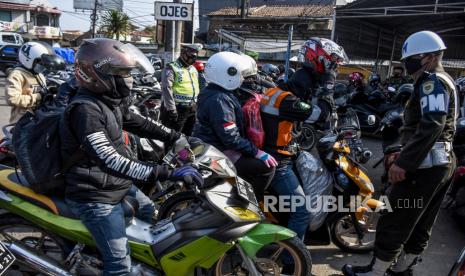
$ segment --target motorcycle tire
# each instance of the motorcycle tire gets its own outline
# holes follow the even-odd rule
[[[347,244],[347,242],[343,241],[339,234],[338,235],[337,227],[344,223],[346,227],[354,227],[352,222],[350,213],[337,213],[331,220],[329,226],[330,230],[331,240],[337,247],[346,252],[353,253],[366,253],[371,252],[374,248],[374,238],[375,234],[373,234],[373,240],[370,245],[361,247],[357,245],[357,246]],[[348,218],[351,221],[347,221]]]
[[[294,237],[286,240],[277,241],[273,243],[265,245],[264,247],[257,252],[255,261],[254,262],[257,270],[264,275],[277,275],[281,274],[298,276],[303,275],[311,275],[312,265],[312,261],[310,252],[299,238]],[[278,271],[278,274],[272,273],[266,270],[263,270],[266,265],[273,261],[268,259],[269,257],[268,246],[275,246],[275,245],[287,251],[294,261],[294,268],[290,272]],[[240,256],[237,249],[232,249],[223,255],[209,271],[208,275],[213,276],[217,276],[226,275],[223,268],[225,263],[231,264],[230,259],[228,262],[227,257],[236,254]],[[242,264],[242,262],[235,262],[238,266]],[[280,266],[279,270],[286,269]],[[237,271],[235,266],[232,270]],[[227,268],[232,269],[228,264]],[[265,256],[261,256],[262,253]]]
[[[300,129],[296,138],[297,142],[299,145],[300,149],[307,151],[311,151],[315,145],[318,139],[317,134],[317,132],[314,127],[308,124],[303,124]]]
[[[66,258],[67,254],[71,251],[71,248],[64,239],[48,231],[25,219],[19,216],[9,213],[0,216],[0,240],[5,240],[5,234],[9,228],[12,231],[17,231],[16,235],[10,232],[9,235],[35,250],[37,250],[59,262],[63,262]],[[35,275],[33,270],[15,261],[9,269],[14,274],[14,270],[26,275]],[[36,233],[41,233],[40,237],[33,236]],[[30,229],[33,231],[21,231],[21,229]],[[37,248],[39,244],[41,248]]]

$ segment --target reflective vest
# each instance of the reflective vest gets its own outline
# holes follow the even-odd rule
[[[270,88],[265,93],[260,103],[260,107],[262,114],[262,121],[266,137],[265,138],[265,150],[289,156],[295,155],[288,148],[292,139],[292,132],[294,123],[290,121],[280,120],[279,115],[279,108],[284,98],[293,93],[284,91],[278,88]]]
[[[200,90],[199,87],[199,82],[198,73],[195,67],[191,66],[187,68],[181,65],[178,60],[173,62],[169,63],[174,72],[173,95],[175,102],[178,103],[191,104],[195,102]]]

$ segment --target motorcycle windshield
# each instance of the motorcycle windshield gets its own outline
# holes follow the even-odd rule
[[[237,173],[234,165],[229,158],[220,151],[213,146],[209,146],[203,155],[200,159],[200,163],[205,165],[220,177],[229,178],[235,178],[237,175]]]

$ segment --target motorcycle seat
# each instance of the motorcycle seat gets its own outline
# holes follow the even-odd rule
[[[3,189],[15,195],[56,215],[74,219],[80,219],[73,212],[66,202],[64,198],[60,196],[39,194],[32,190],[27,181],[19,172],[17,173],[10,167],[0,165],[0,189]],[[129,196],[125,196],[121,202],[125,218],[128,223],[135,216],[139,207],[138,201],[133,197]]]
[[[18,171],[18,175],[14,169],[6,166],[0,165],[0,189],[3,189],[19,197],[24,200],[41,207],[54,214],[57,215],[69,218],[78,219],[71,210],[65,202],[64,198],[57,196],[53,196],[45,195],[37,193],[31,189],[27,181]]]

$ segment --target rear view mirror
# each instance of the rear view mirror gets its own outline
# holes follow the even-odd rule
[[[368,125],[372,126],[375,125],[376,121],[376,119],[375,115],[369,115],[367,119],[367,121]]]
[[[390,86],[389,88],[388,86],[388,91],[391,92],[396,92],[396,89],[395,88]]]

